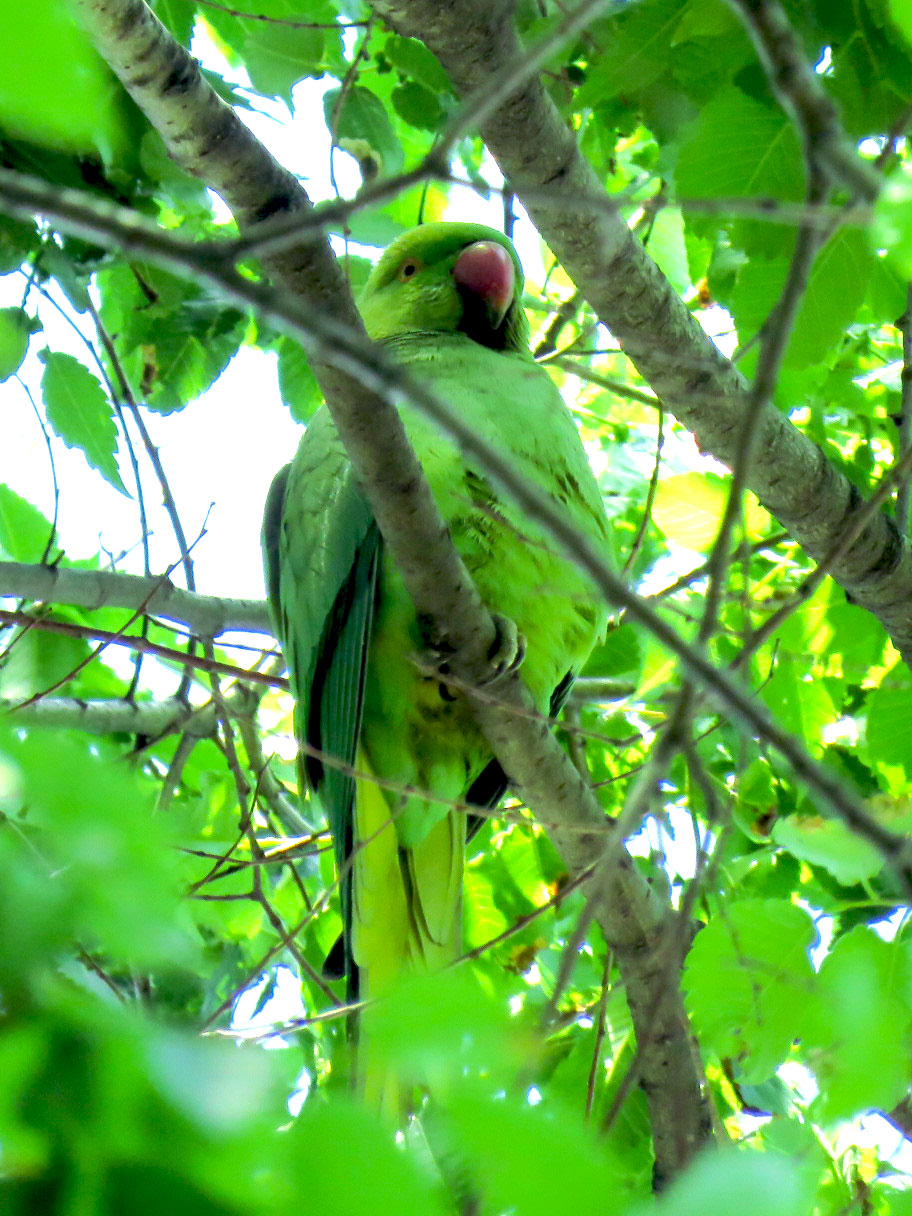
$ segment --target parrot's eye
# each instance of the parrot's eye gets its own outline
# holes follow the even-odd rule
[[[417,259],[411,258],[402,263],[398,272],[398,279],[403,282],[414,276],[420,268]]]

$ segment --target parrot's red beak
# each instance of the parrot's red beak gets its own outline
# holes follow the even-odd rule
[[[497,329],[503,320],[513,299],[515,287],[515,272],[512,258],[504,247],[494,241],[479,241],[467,247],[460,255],[453,268],[453,277],[457,286],[471,292],[483,301],[487,309],[493,330]]]

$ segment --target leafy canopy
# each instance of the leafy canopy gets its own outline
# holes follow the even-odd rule
[[[408,1139],[402,1147],[338,1090],[346,1036],[321,965],[340,928],[328,842],[317,806],[295,806],[289,696],[280,688],[181,667],[185,633],[140,611],[58,605],[46,613],[56,630],[8,624],[0,637],[0,697],[26,706],[0,733],[0,1181],[6,1211],[126,1213],[444,1212],[477,1187],[489,1212],[650,1211],[651,1141],[632,1030],[618,970],[596,926],[573,938],[586,903],[542,829],[514,802],[472,841],[466,879],[467,964],[405,992],[381,1011],[377,1034],[392,1058],[423,1067],[441,1106],[426,1128],[431,1151]],[[909,1128],[912,944],[899,883],[879,852],[810,795],[767,745],[698,700],[689,745],[674,750],[650,813],[633,827],[637,865],[698,930],[680,978],[716,1115],[735,1145],[698,1163],[656,1205],[674,1215],[912,1212],[906,1173],[858,1134],[861,1115],[881,1110]],[[143,572],[147,515],[166,491],[146,422],[169,427],[218,381],[250,393],[244,360],[256,355],[258,393],[280,396],[295,422],[306,423],[321,397],[301,348],[188,278],[76,239],[40,218],[0,220],[0,365],[12,433],[42,426],[62,476],[24,486],[13,467],[0,471],[0,559],[70,570]],[[808,182],[800,137],[773,93],[743,24],[723,0],[636,0],[597,20],[545,63],[546,87],[604,185],[688,307],[748,376],[788,273]],[[912,95],[912,10],[905,0],[817,0],[785,6],[801,52],[884,185],[873,215],[833,228],[813,264],[775,387],[776,403],[866,495],[896,460],[903,440],[903,337],[912,264],[912,170],[905,132]],[[778,723],[897,833],[911,827],[912,681],[880,626],[829,581],[808,592],[809,559],[749,495],[733,532],[708,652],[719,667],[735,666]],[[518,223],[535,347],[572,405],[596,468],[628,575],[685,638],[695,639],[730,482],[659,403],[525,222]],[[371,183],[417,166],[461,104],[445,68],[426,44],[391,31],[363,5],[316,0],[252,0],[248,16],[189,0],[157,0],[155,12],[178,42],[206,50],[206,78],[241,112],[277,102],[332,135],[334,165]],[[162,141],[91,46],[64,0],[39,0],[9,16],[7,68],[0,86],[0,142],[5,166],[131,206],[186,239],[232,236],[221,205],[166,155]],[[641,626],[617,618],[569,704],[561,737],[589,770],[607,816],[618,817],[673,708],[682,676],[676,661]],[[452,182],[431,181],[354,211],[334,232],[355,290],[380,247],[418,219],[480,215]],[[65,539],[86,475],[109,485],[111,513],[135,518],[134,547],[122,554],[76,550]],[[176,501],[154,523],[168,556],[147,572],[185,579],[193,560]],[[495,169],[472,133],[453,148],[452,177],[497,190]],[[173,656],[132,661],[92,640],[99,629],[165,646]],[[527,43],[550,36],[561,6],[521,3],[516,18]],[[87,734],[82,708],[129,698],[136,716]],[[302,1014],[263,1050],[244,1040],[238,1005],[261,1027]],[[165,724],[151,716],[178,690],[199,710]],[[221,640],[209,656],[238,669],[256,657]],[[290,972],[300,984],[300,1007],[272,999]],[[40,703],[57,709],[58,728],[36,725]],[[301,1087],[310,1094],[294,1120],[285,1103]],[[11,595],[6,609],[38,611]]]

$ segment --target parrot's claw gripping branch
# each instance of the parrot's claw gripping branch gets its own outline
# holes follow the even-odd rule
[[[526,639],[512,619],[497,613],[491,613],[495,629],[495,637],[487,655],[488,669],[475,675],[471,688],[485,689],[520,669],[526,654]],[[460,691],[465,691],[468,686],[453,676],[451,670],[451,661],[454,651],[443,645],[430,644],[420,653],[412,653],[410,660],[423,676],[439,681],[441,697],[447,701],[455,701]]]
[[[495,640],[489,651],[488,658],[491,666],[489,673],[477,681],[478,687],[485,687],[503,677],[514,673],[522,666],[526,652],[526,640],[513,620],[497,613],[491,613],[496,632]]]

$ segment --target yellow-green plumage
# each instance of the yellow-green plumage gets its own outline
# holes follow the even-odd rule
[[[392,557],[384,548],[326,410],[314,415],[290,470],[276,479],[264,524],[264,550],[271,602],[297,699],[297,731],[301,740],[386,781],[428,792],[429,797],[398,795],[304,758],[304,771],[326,807],[342,875],[349,994],[363,998],[380,996],[411,972],[441,967],[460,953],[465,815],[448,803],[497,801],[505,781],[463,700],[420,671],[412,659],[424,647],[415,612]],[[564,508],[579,530],[609,557],[608,531],[600,496],[571,416],[547,374],[527,352],[527,324],[519,302],[522,278],[512,247],[502,234],[474,225],[432,223],[405,235],[386,251],[369,280],[360,304],[368,331],[412,376],[428,385],[523,475]],[[410,405],[400,412],[453,540],[490,610],[515,622],[527,645],[522,673],[540,711],[548,714],[557,689],[565,691],[605,626],[605,609],[590,583],[458,447]],[[359,1067],[363,1088],[375,1102],[396,1106],[389,1081],[367,1061],[363,1042]],[[480,288],[477,271],[464,269],[473,258],[482,265]],[[513,279],[513,299],[498,295]]]

